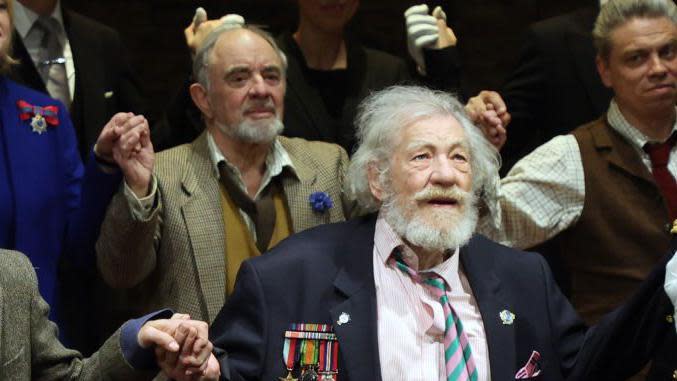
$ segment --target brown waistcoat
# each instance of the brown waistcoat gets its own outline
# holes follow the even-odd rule
[[[585,178],[585,199],[582,214],[576,224],[558,236],[543,249],[560,261],[568,278],[570,300],[583,319],[589,324],[594,324],[606,313],[623,303],[631,294],[669,247],[670,237],[667,226],[670,222],[665,202],[650,173],[633,147],[620,135],[608,125],[604,118],[575,129],[573,133],[580,148]]]

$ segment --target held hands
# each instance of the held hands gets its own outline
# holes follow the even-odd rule
[[[150,130],[147,120],[141,115],[136,116],[131,113],[118,113],[112,117],[103,129],[94,148],[95,154],[99,160],[117,164],[122,171],[126,182],[138,197],[146,196],[150,185],[154,161],[154,152],[150,137]]]
[[[507,139],[507,133],[506,126],[509,124],[511,117],[503,100],[497,92],[483,90],[477,96],[470,98],[465,107],[465,110],[472,122],[481,128],[487,139],[499,150],[503,147]]]
[[[184,30],[184,34],[187,45],[193,55],[195,54],[198,48],[213,29],[223,24],[233,28],[237,28],[241,27],[246,23],[242,16],[235,14],[228,14],[218,19],[212,20],[208,20],[206,11],[201,7],[197,7],[193,20],[189,26]]]
[[[150,321],[143,326],[139,332],[137,338],[139,345],[143,348],[155,347],[156,360],[163,373],[172,379],[193,381],[198,380],[217,380],[220,375],[220,368],[218,362],[212,354],[212,345],[208,340],[208,328],[205,322],[190,320],[189,315],[179,314],[174,314],[171,319]]]
[[[440,6],[436,7],[429,16],[429,7],[425,4],[421,4],[410,7],[404,13],[407,32],[408,49],[411,56],[417,64],[419,70],[423,75],[425,72],[425,65],[422,48],[437,49],[442,49],[447,47],[456,45],[457,39],[451,28],[448,27],[446,21],[446,15]]]

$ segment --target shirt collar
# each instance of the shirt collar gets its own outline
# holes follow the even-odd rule
[[[614,99],[612,99],[607,113],[607,118],[609,125],[626,139],[637,149],[642,150],[647,143],[663,143],[661,142],[657,142],[650,139],[638,129],[633,126],[626,120]],[[673,133],[677,130],[677,119],[676,119],[672,129]]]
[[[22,5],[19,1],[14,1],[13,18],[14,26],[21,38],[24,40],[35,22],[40,16],[35,12]],[[54,10],[50,16],[56,19],[59,23],[65,32],[62,10],[60,3],[60,0],[57,0]]]
[[[379,212],[375,228],[374,244],[379,260],[388,266],[387,262],[396,248],[401,248],[403,257],[414,270],[418,270],[418,259],[412,249],[408,247],[398,234],[396,233],[385,219],[383,213]],[[459,248],[456,248],[451,256],[441,263],[431,269],[424,272],[434,272],[439,275],[449,284],[459,284],[458,276],[459,266]]]
[[[266,170],[264,174],[261,189],[263,189],[271,179],[281,174],[284,168],[288,168],[295,174],[296,170],[287,151],[277,138],[273,142],[269,152],[266,158]],[[207,132],[207,136],[208,148],[214,171],[216,177],[220,179],[220,173],[218,167],[219,163],[224,162],[230,173],[234,174],[237,181],[244,187],[241,174],[238,168],[230,163],[222,153],[215,142],[211,132]]]

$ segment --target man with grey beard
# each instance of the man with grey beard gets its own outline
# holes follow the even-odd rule
[[[212,321],[232,289],[240,263],[269,249],[289,235],[320,224],[344,220],[351,212],[351,206],[342,193],[343,177],[348,165],[347,153],[337,145],[281,137],[286,60],[272,38],[262,30],[237,23],[226,23],[210,32],[198,49],[194,63],[194,77],[198,81],[190,87],[192,99],[202,112],[207,128],[194,142],[154,155],[152,145],[127,145],[116,154],[126,156],[124,172],[132,174],[110,206],[97,245],[97,263],[104,279],[111,287],[129,289],[129,314],[142,313],[162,307],[169,307],[189,314],[196,319]]]
[[[326,225],[294,235],[263,256],[243,262],[233,293],[213,323],[210,332],[225,380],[334,380],[349,381],[374,380],[493,380],[531,379],[546,380],[621,380],[639,370],[675,325],[666,325],[663,318],[674,309],[663,287],[667,257],[623,308],[603,319],[594,329],[587,329],[558,288],[542,256],[504,247],[474,233],[480,197],[493,199],[498,167],[497,153],[467,118],[460,103],[450,95],[418,87],[392,87],[366,98],[357,117],[359,147],[352,158],[347,181],[350,196],[373,215],[341,223]]]

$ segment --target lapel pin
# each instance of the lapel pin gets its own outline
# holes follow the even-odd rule
[[[346,324],[350,322],[350,315],[344,312],[342,312],[339,317],[337,323],[337,325],[342,326],[340,325]]]
[[[676,218],[673,222],[671,229],[671,233],[673,234],[677,234],[677,220]]]
[[[515,316],[511,311],[507,310],[504,310],[499,313],[499,316],[501,320],[503,325],[512,325],[514,321],[515,317]]]

